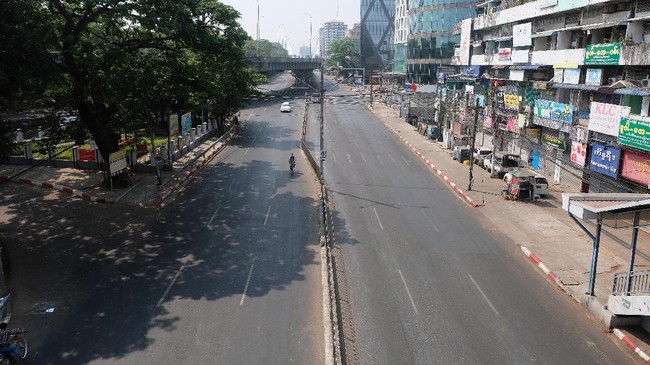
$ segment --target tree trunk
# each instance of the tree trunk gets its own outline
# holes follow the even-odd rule
[[[113,114],[111,111],[106,108],[96,108],[90,103],[84,101],[78,100],[76,104],[81,120],[86,124],[104,160],[107,162],[110,154],[119,150],[119,135],[110,125],[110,120]]]

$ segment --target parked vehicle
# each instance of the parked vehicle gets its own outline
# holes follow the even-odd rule
[[[484,158],[484,167],[487,171],[491,173],[492,171],[493,165],[492,167],[493,161],[492,154],[490,154]],[[498,155],[497,155],[495,159],[494,164],[497,166],[501,165],[502,161],[502,157]]]
[[[471,157],[470,149],[465,147],[460,147],[456,146],[454,149],[453,154],[453,159],[459,161],[461,164],[465,161],[469,161]]]
[[[535,178],[536,190],[539,195],[542,195],[547,196],[549,193],[549,184],[546,178],[542,176],[536,175]]]
[[[512,172],[518,169],[523,166],[521,159],[519,155],[511,154],[504,154],[501,158],[500,163],[494,164],[496,165],[492,167],[496,173],[500,177],[504,175],[508,172]]]
[[[291,107],[289,102],[283,102],[280,109],[281,112],[291,112]]]
[[[486,157],[487,156],[491,154],[491,149],[481,148],[480,148],[473,153],[474,163],[482,167],[483,167],[483,162]]]

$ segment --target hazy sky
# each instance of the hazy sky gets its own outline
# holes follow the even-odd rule
[[[312,17],[312,52],[316,55],[318,46],[318,29],[326,22],[337,19],[337,1],[338,3],[338,20],[343,21],[350,29],[354,23],[359,23],[360,13],[360,0],[259,0],[260,12],[260,37],[277,43],[280,35],[286,40],[291,54],[298,54],[300,45],[309,46],[309,35],[310,17],[304,13],[310,13]],[[241,13],[240,23],[252,38],[256,39],[257,19],[257,0],[222,0],[220,1],[235,8]]]

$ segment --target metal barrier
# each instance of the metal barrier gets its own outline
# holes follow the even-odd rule
[[[625,290],[629,280],[628,273],[618,273],[614,274],[612,291],[612,295],[646,295],[650,293],[650,271],[644,271],[640,272],[632,272],[629,291]]]

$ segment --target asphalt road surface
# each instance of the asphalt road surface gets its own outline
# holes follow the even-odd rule
[[[3,216],[14,270],[12,276],[16,312],[11,326],[28,328],[30,345],[29,364],[320,364],[324,358],[324,348],[320,252],[317,218],[318,183],[299,147],[302,102],[293,102],[295,112],[280,114],[279,103],[242,111],[242,120],[248,119],[241,135],[190,180],[188,184],[160,214],[151,209],[76,201],[44,189],[5,184]],[[291,151],[297,156],[297,171],[290,176],[287,159]]]
[[[347,285],[348,306],[344,310],[345,354],[349,364],[619,364],[634,363],[599,327],[588,319],[579,306],[546,282],[516,251],[516,245],[490,233],[492,229],[483,226],[475,210],[464,203],[408,150],[392,133],[353,97],[342,98],[331,96],[325,106],[325,148],[328,152],[325,175],[335,206],[334,219],[338,261],[343,270],[341,278]],[[342,94],[334,87],[330,95]],[[312,122],[312,131],[318,127]]]

